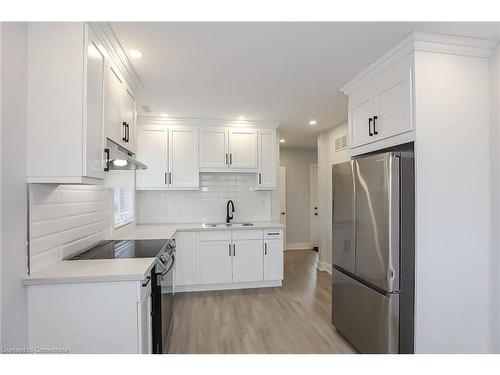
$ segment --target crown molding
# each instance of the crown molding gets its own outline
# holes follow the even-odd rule
[[[403,57],[413,52],[418,51],[439,53],[484,58],[488,58],[497,44],[497,40],[464,37],[442,34],[415,31],[410,34],[388,51],[381,56],[342,87],[341,86],[340,91],[347,95],[360,86]]]
[[[89,25],[99,37],[110,57],[121,74],[132,88],[137,95],[144,87],[144,86],[139,76],[135,70],[122,46],[112,28],[109,22],[88,22]]]
[[[277,129],[281,124],[280,122],[270,121],[233,120],[227,119],[198,118],[182,117],[165,117],[154,115],[137,115],[137,123],[140,125],[156,125],[179,126],[188,126],[211,127],[244,127],[267,128]]]

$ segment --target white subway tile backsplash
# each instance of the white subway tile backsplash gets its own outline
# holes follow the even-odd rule
[[[113,213],[112,208],[112,191],[100,186],[64,185],[34,184],[30,187],[30,268],[33,272],[70,256],[110,236]]]
[[[226,204],[229,199],[234,201],[236,208],[234,215],[235,221],[266,221],[271,219],[271,191],[255,191],[255,174],[220,173],[200,173],[200,191],[137,191],[137,217],[138,223],[179,223],[202,222],[221,222],[226,220]]]

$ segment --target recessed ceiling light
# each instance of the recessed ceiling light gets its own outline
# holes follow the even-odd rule
[[[163,117],[168,117],[168,114],[166,113],[161,113],[160,116]]]
[[[245,117],[244,116],[240,116],[238,119],[241,121],[245,121]]]
[[[310,120],[309,123],[309,125],[313,126],[317,124],[317,121],[315,120]]]
[[[140,51],[136,49],[133,49],[129,51],[130,58],[131,57],[137,59],[141,58],[143,57],[143,53]]]
[[[285,139],[280,139],[279,142],[281,143],[285,143]]]

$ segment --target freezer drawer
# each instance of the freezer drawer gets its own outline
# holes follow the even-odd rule
[[[399,294],[383,295],[334,268],[333,273],[332,304],[332,323],[341,334],[346,337],[348,341],[362,353],[398,353],[399,301]]]

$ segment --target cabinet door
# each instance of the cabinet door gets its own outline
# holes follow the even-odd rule
[[[276,131],[274,130],[258,130],[258,164],[259,168],[257,176],[257,182],[256,189],[276,189],[276,175],[277,171],[276,154]]]
[[[232,254],[231,243],[228,241],[201,241],[199,250],[200,254],[200,284],[207,284],[232,283]]]
[[[124,136],[124,129],[122,115],[123,97],[124,93],[122,80],[113,67],[108,66],[106,77],[106,81],[104,118],[105,136],[116,143],[126,147],[126,145],[123,140]]]
[[[175,277],[175,285],[195,285],[199,284],[199,266],[200,262],[199,253],[199,234],[196,232],[181,232],[176,234],[175,240],[176,240]]]
[[[235,169],[247,169],[249,170],[257,168],[257,131],[250,129],[229,129],[229,144],[230,168]]]
[[[351,147],[357,147],[374,141],[372,117],[374,110],[373,100],[371,88],[371,84],[369,83],[359,89],[349,97],[349,114],[350,136],[351,137],[350,142]]]
[[[199,163],[200,169],[206,168],[207,169],[227,169],[229,165],[228,162],[228,130],[224,128],[211,128],[207,129],[200,129],[200,148]]]
[[[125,134],[124,141],[127,149],[132,152],[136,153],[136,102],[135,98],[128,88],[124,90],[123,100],[124,98],[123,109],[123,120],[126,124]]]
[[[170,188],[199,188],[198,150],[198,129],[190,127],[179,127],[169,129],[169,175]]]
[[[264,280],[283,280],[283,260],[284,256],[283,251],[283,239],[273,239],[269,240],[265,240],[264,247]]]
[[[240,241],[233,241],[233,282],[242,282],[263,281],[263,240],[242,240]]]
[[[104,148],[103,141],[103,107],[105,60],[103,51],[103,47],[90,27],[87,27],[87,33],[86,70],[86,117],[84,125],[84,165],[83,172],[87,177],[102,178],[104,173],[103,168],[103,152]]]
[[[168,187],[167,182],[167,144],[168,132],[166,128],[162,126],[143,126],[138,129],[137,136],[137,159],[146,165],[147,169],[136,171],[136,187],[139,189],[165,189]]]
[[[374,99],[375,103],[375,129],[376,133],[374,138],[381,139],[408,132],[413,129],[412,102],[412,65],[411,57],[407,57],[380,74],[375,83]]]
[[[144,354],[152,354],[152,325],[151,306],[152,308],[151,299],[151,293],[147,293],[142,299],[139,305],[139,309],[138,310],[140,322],[139,343],[139,353]]]

